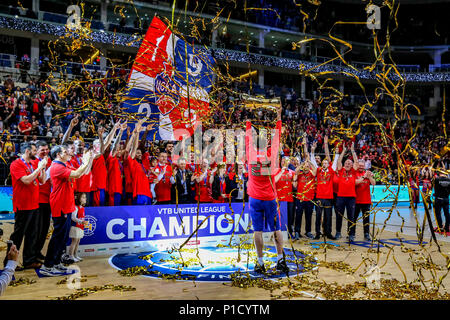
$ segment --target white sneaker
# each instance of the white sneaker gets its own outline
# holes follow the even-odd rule
[[[44,266],[42,266],[39,270],[39,271],[42,275],[49,276],[62,276],[66,273],[62,272],[54,267],[49,268]]]
[[[79,261],[76,262],[80,262],[83,261],[83,258],[79,257],[80,256],[75,256],[75,259]]]
[[[59,264],[54,266],[54,268],[56,268],[59,272],[63,272],[63,273],[67,272],[68,268],[66,267],[61,263]]]

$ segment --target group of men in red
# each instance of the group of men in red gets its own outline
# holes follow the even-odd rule
[[[324,142],[325,158],[321,161],[319,156],[314,154],[317,143],[311,144],[311,150],[308,154],[306,137],[303,142],[305,161],[300,165],[298,159],[293,159],[293,163],[289,163],[289,158],[282,158],[281,169],[275,178],[277,189],[278,201],[287,201],[288,213],[288,230],[293,240],[301,237],[300,233],[303,215],[305,218],[305,236],[311,239],[319,239],[322,235],[334,240],[340,239],[343,219],[346,213],[347,218],[348,236],[349,242],[354,241],[356,223],[361,212],[363,217],[364,235],[365,240],[371,241],[369,212],[371,205],[371,193],[370,186],[376,183],[372,172],[365,169],[365,161],[358,158],[355,152],[353,142],[351,146],[352,159],[346,159],[343,165],[343,159],[347,150],[345,143],[341,147],[340,153],[336,153],[332,163],[328,148],[328,138],[325,137]],[[332,210],[333,206],[336,214],[335,227],[336,234],[332,236]],[[311,232],[312,216],[314,209],[316,213],[315,220],[315,237]]]
[[[89,147],[81,140],[72,141],[69,137],[78,120],[73,118],[61,144],[52,148],[50,161],[48,143],[29,144],[22,156],[11,164],[15,226],[10,239],[19,249],[24,238],[23,268],[41,268],[41,273],[50,274],[65,271],[64,251],[67,243],[70,226],[70,216],[74,209],[74,193],[87,193],[89,205],[97,206],[110,205],[138,205],[178,203],[248,201],[250,195],[253,199],[253,208],[262,204],[254,202],[265,200],[247,188],[250,174],[246,171],[248,163],[229,165],[221,163],[210,163],[204,158],[200,165],[189,165],[183,157],[172,163],[171,154],[174,145],[170,143],[153,159],[140,143],[145,142],[147,133],[152,129],[152,125],[143,126],[144,120],[139,120],[131,134],[126,123],[116,123],[109,133],[105,135],[104,128],[99,128],[98,137]],[[335,158],[333,166],[329,155],[327,138],[324,142],[326,156],[318,167],[319,158],[314,155],[315,144],[308,154],[307,144],[304,140],[305,161],[301,164],[295,159],[282,159],[280,168],[273,173],[277,200],[288,202],[288,231],[294,239],[299,239],[303,214],[306,220],[305,235],[313,239],[311,232],[312,211],[316,209],[316,239],[323,234],[331,239],[339,239],[341,235],[342,220],[346,210],[350,242],[354,239],[355,225],[359,212],[363,213],[365,238],[369,239],[370,184],[375,184],[372,173],[364,169],[364,161],[358,161],[352,145],[353,162],[350,158],[342,165],[346,147]],[[45,257],[42,252],[50,223],[53,218],[53,231]],[[333,204],[336,212],[336,236],[331,236],[331,214]],[[127,130],[125,143],[121,142],[125,130]],[[258,180],[253,177],[251,184]]]

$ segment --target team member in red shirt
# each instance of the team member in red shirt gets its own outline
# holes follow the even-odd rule
[[[201,166],[197,168],[196,172],[193,174],[191,183],[195,183],[195,200],[198,202],[213,202],[212,193],[212,183],[214,178],[214,174],[217,169],[209,170],[209,163],[207,159],[203,159]]]
[[[107,181],[107,171],[105,157],[104,153],[111,143],[114,136],[116,132],[120,125],[120,123],[116,123],[113,128],[107,136],[104,142],[103,141],[104,128],[99,128],[98,132],[99,138],[93,141],[93,147],[95,156],[92,168],[92,206],[104,206],[106,197],[105,196]]]
[[[38,251],[36,245],[37,241],[36,219],[39,207],[39,182],[45,182],[45,170],[47,162],[47,156],[40,161],[37,166],[33,166],[32,160],[35,158],[37,151],[35,144],[28,144],[23,155],[11,163],[10,169],[13,191],[13,208],[15,216],[14,230],[10,237],[10,239],[19,251],[22,243],[25,236],[25,241],[23,253],[23,264],[24,268],[39,268],[41,265],[37,260]],[[7,251],[8,253],[12,244],[8,243]],[[3,264],[6,265],[6,256]]]
[[[50,225],[51,217],[50,201],[51,185],[51,181],[45,171],[44,178],[44,183],[39,182],[39,209],[36,217],[37,233],[36,247],[37,253],[37,259],[43,262],[45,257],[41,252],[44,246],[47,236]],[[48,158],[49,151],[48,144],[44,141],[39,141],[37,144],[37,156],[35,160],[32,160],[34,167],[37,167],[40,161],[47,157],[48,161],[45,170],[47,170],[51,165],[51,159]]]
[[[75,181],[74,190],[76,192],[81,192],[86,194],[87,203],[91,203],[91,192],[92,174],[90,166],[86,171],[85,174]],[[70,164],[74,170],[78,169],[81,164],[82,156],[85,151],[85,143],[80,140],[75,140],[73,144],[74,146],[74,155],[71,157]]]
[[[275,177],[275,181],[276,185],[278,201],[282,201],[287,203],[287,220],[288,224],[287,228],[290,235],[294,240],[295,236],[293,228],[295,215],[295,204],[293,196],[293,180],[295,175],[294,171],[288,168],[289,161],[289,157],[283,157],[281,163],[281,167]]]
[[[356,199],[355,212],[353,218],[353,223],[350,229],[350,235],[354,237],[355,236],[356,222],[358,219],[359,213],[362,212],[363,219],[363,223],[364,237],[366,241],[371,241],[370,234],[370,208],[372,203],[371,200],[371,195],[370,186],[375,184],[376,182],[371,171],[365,170],[365,161],[362,159],[358,159],[358,169],[356,172],[356,178],[355,182],[356,186]]]
[[[142,161],[142,151],[138,149],[139,139],[139,135],[142,130],[142,124],[146,119],[141,119],[137,123],[132,135],[130,143],[131,147],[128,162],[130,167],[130,171],[132,179],[133,191],[133,203],[136,205],[151,205],[151,196],[149,180],[148,181],[149,168]]]
[[[79,121],[79,115],[76,115],[71,121],[64,135],[61,144],[68,146],[67,152],[71,155],[69,164],[72,169],[78,169],[81,164],[82,155],[85,151],[85,145],[84,141],[77,139],[73,142],[70,140],[70,136],[73,129],[78,125]],[[83,176],[75,181],[74,190],[76,192],[81,192],[86,193],[87,201],[88,205],[92,203],[91,195],[92,173],[91,168],[88,168]]]
[[[339,157],[338,164],[338,190],[336,202],[336,233],[335,238],[340,240],[341,236],[342,222],[345,210],[347,213],[347,228],[349,233],[352,224],[355,210],[356,194],[356,180],[357,176],[356,171],[358,168],[358,159],[354,149],[354,143],[352,143],[351,150],[353,157],[353,162],[350,158],[345,161],[344,166],[342,166],[342,160],[346,151],[345,145],[343,146],[343,150]],[[348,233],[349,237],[348,236],[349,242],[354,241],[354,237]]]
[[[155,172],[158,176],[155,182],[156,183],[155,187],[155,191],[157,202],[157,204],[171,204],[172,185],[176,183],[171,165],[167,163],[167,159],[168,155],[165,151],[161,151],[158,156],[158,163],[155,169]]]
[[[50,203],[52,214],[53,225],[54,229],[48,247],[44,263],[40,270],[41,274],[49,276],[59,276],[64,274],[67,269],[61,262],[62,255],[68,241],[71,224],[71,213],[75,211],[74,190],[73,188],[74,182],[73,180],[81,177],[89,167],[93,158],[91,152],[84,153],[81,166],[75,170],[70,169],[67,165],[71,157],[64,146],[54,146],[51,151],[52,158],[55,159],[50,168],[50,176],[52,184],[52,190],[50,196]]]
[[[325,153],[325,157],[321,163],[321,167],[318,167],[317,159],[320,162],[320,157],[315,156],[314,151],[316,146],[315,142],[312,146],[310,158],[313,166],[315,168],[316,184],[316,194],[315,201],[316,217],[315,224],[316,234],[315,239],[319,239],[322,234],[321,230],[322,224],[322,211],[324,212],[323,225],[323,235],[329,239],[335,240],[334,236],[331,234],[332,216],[332,208],[334,205],[334,184],[335,172],[337,165],[337,161],[339,157],[338,153],[335,154],[332,166],[331,163],[331,159],[328,144],[328,136],[325,134],[323,145]]]
[[[281,219],[278,205],[276,199],[276,190],[275,181],[276,169],[278,166],[278,153],[280,146],[281,120],[281,105],[277,109],[277,119],[275,135],[271,142],[270,149],[268,141],[261,138],[259,145],[255,146],[252,130],[252,126],[250,121],[246,121],[246,135],[245,137],[247,161],[249,165],[248,196],[249,194],[249,208],[254,234],[254,238],[257,256],[257,262],[253,271],[264,274],[265,270],[263,259],[263,246],[264,246],[262,234],[265,223],[273,233],[277,252],[277,264],[276,269],[284,273],[290,272],[283,254],[283,239],[281,231]]]
[[[322,162],[321,167],[316,170],[316,180],[317,184],[316,191],[317,206],[316,223],[316,238],[320,237],[320,221],[322,209],[324,212],[323,227],[325,236],[329,239],[335,240],[335,237],[331,233],[332,216],[333,198],[334,197],[333,190],[333,184],[335,173],[333,169],[330,165],[329,161],[326,157]]]
[[[107,186],[108,202],[109,206],[120,206],[122,198],[123,189],[124,167],[122,160],[125,150],[119,147],[121,143],[119,143],[123,133],[127,126],[125,123],[120,126],[119,134],[116,137],[110,153],[107,156],[106,164],[108,173]]]
[[[313,240],[314,237],[311,232],[312,222],[312,215],[314,207],[314,203],[313,202],[315,194],[315,168],[312,166],[308,155],[306,161],[296,169],[293,185],[297,190],[295,194],[296,202],[295,232],[295,239],[301,238],[301,227],[303,212],[305,215],[305,236]]]

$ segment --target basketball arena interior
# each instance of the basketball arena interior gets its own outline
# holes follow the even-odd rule
[[[0,301],[114,300],[179,301],[179,305],[167,308],[176,316],[276,316],[269,303],[282,301],[287,309],[299,301],[352,300],[448,300],[450,261],[449,229],[450,155],[447,85],[450,81],[449,1],[437,0],[328,0],[275,1],[271,0],[140,1],[122,0],[2,0],[0,6],[0,262]],[[205,300],[231,304],[213,312],[188,303]]]

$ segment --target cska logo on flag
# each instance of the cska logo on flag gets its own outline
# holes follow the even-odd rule
[[[172,111],[179,103],[179,95],[178,88],[177,84],[173,81],[171,76],[169,73],[170,66],[164,61],[164,71],[158,74],[155,79],[155,83],[156,103],[160,112],[164,116],[172,112]]]

